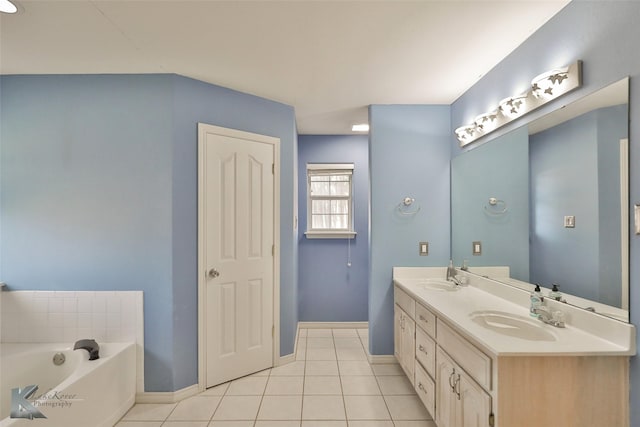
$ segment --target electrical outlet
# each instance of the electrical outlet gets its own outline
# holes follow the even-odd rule
[[[571,215],[572,216],[564,216],[564,227],[567,228],[575,228],[575,216]]]
[[[427,256],[429,251],[429,243],[427,242],[419,242],[419,255],[422,256]]]

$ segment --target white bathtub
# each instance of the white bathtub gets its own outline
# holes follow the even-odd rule
[[[136,389],[136,347],[134,343],[100,343],[100,360],[89,361],[89,353],[84,350],[72,350],[73,345],[57,344],[1,344],[0,353],[0,427],[23,427],[112,427],[127,411],[134,404]],[[24,419],[10,418],[11,390],[15,388],[23,388],[30,385],[37,385],[38,389],[29,401],[47,418]],[[56,353],[64,353],[66,360],[62,365],[55,366],[52,359]],[[40,397],[33,403],[33,397]]]

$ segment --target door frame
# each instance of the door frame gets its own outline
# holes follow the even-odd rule
[[[206,150],[205,139],[205,133],[213,133],[225,136],[273,145],[274,162],[273,171],[274,181],[273,196],[274,208],[273,227],[274,239],[273,268],[273,301],[272,366],[276,366],[279,360],[280,344],[280,138],[263,135],[198,122],[198,268],[198,388],[200,392],[206,390],[206,330],[207,326],[206,317],[206,268],[204,254],[204,236],[205,227],[204,212],[205,208],[204,197],[204,185],[206,180],[205,161]]]

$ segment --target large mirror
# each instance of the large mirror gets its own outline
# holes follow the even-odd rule
[[[548,289],[557,283],[567,302],[621,320],[628,321],[628,228],[629,224],[628,175],[628,77],[508,133],[498,137],[456,157],[451,163],[452,237],[452,257],[457,266],[466,260],[471,270],[528,291],[532,282]]]

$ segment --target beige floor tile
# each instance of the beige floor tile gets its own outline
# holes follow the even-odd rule
[[[269,376],[271,372],[271,368],[269,368],[261,371],[259,371],[250,375],[251,376]]]
[[[265,395],[301,395],[303,391],[304,376],[275,376],[269,378],[265,392]]]
[[[334,342],[333,338],[327,337],[308,337],[307,340],[307,350],[312,349],[334,349]]]
[[[342,396],[304,396],[303,401],[303,407],[302,416],[303,420],[346,420],[343,400]]]
[[[335,376],[339,375],[338,366],[337,361],[307,361],[306,366],[305,375],[319,376],[324,375]]]
[[[306,349],[297,349],[296,352],[296,360],[299,361],[304,361],[306,358]]]
[[[384,395],[411,395],[416,394],[413,386],[407,377],[403,375],[399,376],[381,376],[377,377],[378,382],[380,389]]]
[[[337,348],[336,353],[338,360],[350,360],[367,361],[367,357],[365,352],[362,348]]]
[[[304,328],[303,329],[299,329],[298,333],[298,337],[306,337],[308,329]]]
[[[357,331],[356,329],[352,329],[344,328],[345,329],[339,328],[341,329],[333,329],[333,336],[336,337],[356,337],[358,336]]]
[[[262,420],[301,420],[302,404],[302,395],[299,396],[264,396],[260,408],[257,419]]]
[[[211,421],[208,426],[209,427],[254,427],[254,421],[252,420],[250,421]]]
[[[302,422],[298,420],[294,421],[281,421],[283,420],[275,421],[266,421],[258,420],[255,425],[255,427],[300,427],[301,423]]]
[[[230,382],[228,382],[206,389],[203,393],[202,391],[201,395],[204,395],[223,396],[227,390],[229,386]]]
[[[167,421],[162,424],[163,427],[208,427],[209,422],[208,420],[206,421]]]
[[[306,376],[304,386],[304,395],[338,395],[342,394],[340,379],[338,376]]]
[[[391,364],[371,364],[372,368],[376,376],[395,375],[404,375],[403,371],[399,364],[395,363]]]
[[[384,399],[380,396],[344,396],[344,401],[348,420],[389,420],[391,417],[386,407]]]
[[[298,340],[296,344],[296,349],[305,349],[307,345],[307,339],[306,337],[304,338],[298,338]]]
[[[394,421],[395,427],[437,427],[436,423],[432,420],[410,421],[396,421],[398,420]]]
[[[180,402],[166,420],[175,421],[209,421],[211,418],[222,398],[221,396],[193,396],[195,397],[188,398]]]
[[[336,350],[332,348],[331,349],[323,348],[308,348],[306,351],[306,360],[310,361],[313,360],[336,360]]]
[[[303,376],[305,371],[305,361],[296,361],[287,364],[276,367],[271,370],[271,376]]]
[[[356,330],[358,335],[358,336],[363,337],[368,337],[369,335],[369,330],[366,328],[360,328]]]
[[[126,413],[122,420],[125,421],[164,421],[170,414],[177,405],[174,403],[172,404],[136,404]]]
[[[336,349],[341,348],[353,348],[362,349],[362,344],[360,338],[356,337],[338,337],[334,338],[334,342]]]
[[[330,329],[319,329],[309,328],[311,329],[307,329],[307,337],[327,337],[331,338],[333,337],[332,330]]]
[[[247,395],[263,395],[269,377],[265,376],[249,376],[232,381],[226,393],[227,396],[236,395],[246,396]]]
[[[390,413],[393,420],[430,420],[431,417],[422,403],[417,396],[401,396],[392,395],[388,396],[384,396],[384,398]]]
[[[302,420],[302,427],[347,427],[347,421],[338,421],[318,420]]]
[[[368,352],[369,350],[369,339],[365,337],[361,337],[360,339],[362,343],[363,348]]]
[[[394,423],[392,421],[370,420],[348,420],[349,427],[394,427]]]
[[[213,417],[213,420],[255,420],[258,412],[262,396],[224,396],[221,401]]]
[[[341,376],[343,395],[382,395],[375,376]]]
[[[344,361],[340,360],[342,361],[338,361],[339,370],[341,376],[362,375],[374,375],[371,367],[367,361]]]
[[[121,421],[114,426],[117,427],[161,427],[161,426],[163,422],[161,421]]]

